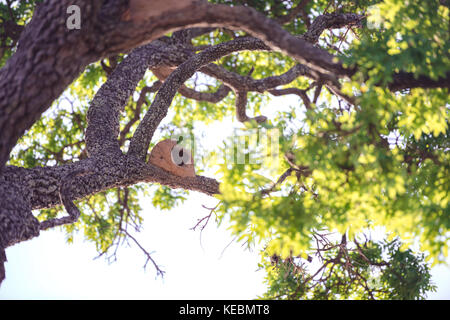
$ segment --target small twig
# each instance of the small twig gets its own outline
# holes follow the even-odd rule
[[[221,259],[223,255],[226,250],[237,238],[237,236],[235,236],[225,247],[222,251],[220,256],[219,259]]]
[[[293,94],[298,95],[302,100],[307,110],[311,110],[312,109],[310,100],[307,95],[306,92],[308,90],[303,90],[296,88],[288,88],[284,89],[274,89],[268,90],[269,93],[275,96],[279,96]]]
[[[319,82],[314,92],[314,94],[313,103],[316,104],[321,92],[322,88],[322,84],[320,83]]]
[[[351,28],[352,27],[348,26],[346,32],[345,32],[343,36],[342,34],[341,40],[338,46],[338,51],[339,51],[341,46],[347,35],[347,34]]]
[[[293,168],[289,168],[281,175],[275,183],[273,183],[271,187],[267,189],[265,189],[261,191],[260,192],[261,195],[266,195],[270,193],[279,185],[284,182],[285,179],[290,176],[293,170]]]
[[[221,203],[220,201],[214,208],[209,208],[203,205],[201,206],[204,208],[210,210],[210,214],[198,220],[195,226],[189,229],[195,231],[196,231],[196,229],[202,222],[206,220],[206,222],[201,226],[200,231],[201,232],[204,230],[208,223],[213,213],[214,213]]]
[[[247,116],[246,112],[247,100],[247,96],[248,92],[244,91],[239,91],[241,92],[236,92],[236,116],[238,121],[243,122],[254,120],[258,123],[262,123],[266,121],[268,118],[262,115],[258,116],[252,118]]]
[[[145,271],[147,265],[149,261],[151,261],[155,268],[157,272],[157,275],[160,275],[162,278],[164,275],[165,271],[161,270],[160,267],[159,267],[151,256],[151,253],[147,252],[145,248],[143,248],[137,240],[129,233],[125,230],[121,230],[131,239],[132,239],[135,244],[143,251],[147,258],[147,259],[143,267]]]

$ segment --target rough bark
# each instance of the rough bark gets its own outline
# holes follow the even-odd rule
[[[90,157],[104,154],[117,155],[121,153],[117,137],[119,133],[119,120],[120,112],[124,110],[129,98],[134,91],[138,83],[143,77],[147,69],[154,67],[162,61],[161,50],[158,51],[158,44],[151,43],[136,49],[130,53],[123,63],[122,63],[113,71],[108,80],[100,89],[93,100],[89,108],[87,115],[88,124],[86,132],[86,146]]]
[[[157,183],[171,187],[202,192],[210,195],[217,194],[219,185],[216,180],[199,176],[189,179],[172,175],[159,168],[126,155],[122,155],[116,158],[108,157],[103,157],[99,159],[88,159],[62,166],[46,167],[38,167],[30,169],[9,166],[5,167],[4,180],[9,181],[14,181],[23,188],[23,193],[29,195],[28,201],[30,210],[54,207],[61,204],[59,188],[64,179],[72,172],[89,169],[91,173],[73,178],[71,184],[68,189],[74,199],[81,199],[96,193],[113,188],[133,185],[140,182]]]
[[[164,12],[147,19],[136,19],[129,11],[137,2],[141,10],[158,11],[150,1],[127,0],[93,1],[47,0],[37,7],[32,20],[21,34],[17,51],[0,72],[0,173],[7,160],[10,152],[21,135],[27,130],[88,64],[104,57],[126,51],[162,36],[165,33],[192,26],[224,26],[234,29],[242,29],[265,41],[272,49],[280,50],[290,55],[302,63],[324,72],[331,72],[341,75],[350,75],[354,71],[343,68],[339,62],[334,62],[332,55],[300,38],[291,35],[275,22],[250,8],[214,5],[203,2],[194,2],[180,10]],[[82,13],[82,28],[78,30],[67,30],[66,25],[66,10],[69,5],[79,5]]]
[[[178,90],[180,94],[187,98],[192,99],[199,101],[204,101],[212,103],[217,103],[225,98],[231,90],[228,86],[222,85],[218,88],[216,92],[200,92],[187,87],[183,85]]]
[[[338,79],[353,75],[357,68],[346,68],[328,52],[314,45],[324,29],[358,24],[362,17],[350,14],[322,16],[312,23],[307,33],[302,36],[291,35],[277,23],[248,7],[232,7],[210,4],[200,1],[156,1],[165,7],[156,6],[154,1],[132,0],[47,0],[38,6],[31,21],[20,35],[18,48],[0,72],[0,284],[4,276],[5,248],[39,235],[39,231],[61,224],[75,222],[79,214],[72,201],[112,188],[129,186],[140,182],[157,183],[171,187],[197,191],[211,195],[219,193],[219,182],[208,177],[180,177],[146,162],[149,146],[155,131],[166,114],[177,91],[192,99],[214,102],[221,101],[232,89],[236,95],[237,116],[240,121],[250,120],[245,111],[247,93],[251,91],[261,92],[268,91],[275,95],[295,93],[302,98],[307,108],[312,107],[305,92],[294,88],[279,90],[277,86],[288,84],[300,76],[306,76],[322,84],[351,103],[351,97],[341,96]],[[89,63],[122,52],[130,52],[125,60],[116,67],[90,104],[87,116],[86,145],[89,157],[78,162],[54,167],[20,168],[5,165],[10,152],[19,138],[61,94]],[[125,138],[119,132],[120,113],[148,68],[156,70],[160,66],[178,67],[164,80],[154,101],[133,135],[128,153],[124,154],[119,147]],[[284,74],[257,80],[230,72],[211,62],[228,54],[243,50],[278,50],[294,58],[299,63]],[[190,46],[191,38],[209,31],[216,26],[245,31],[255,37],[245,37],[207,48],[196,54],[201,49]],[[412,74],[400,73],[394,76],[389,88],[394,91],[415,87],[449,87],[449,75],[436,81],[424,77],[414,78]],[[197,92],[184,86],[184,82],[199,70],[224,83],[216,93]],[[30,210],[52,207],[63,203],[69,216],[39,223]],[[68,5],[79,5],[82,13],[82,30],[69,30],[65,27]],[[175,31],[189,27],[195,28],[175,32],[172,38],[161,37],[168,32]],[[286,19],[290,19],[302,10],[297,7]],[[265,116],[253,118],[259,122],[265,121]],[[299,6],[304,6],[308,1],[303,1]]]
[[[17,51],[0,72],[0,173],[18,139],[40,116],[88,64],[108,56],[129,50],[158,38],[169,32],[190,27],[225,27],[237,30],[243,30],[264,41],[271,49],[280,51],[292,57],[312,70],[338,77],[347,77],[354,74],[356,68],[344,68],[338,59],[326,51],[313,45],[303,38],[289,34],[278,23],[247,7],[215,5],[200,1],[187,1],[185,6],[180,10],[175,0],[166,1],[169,11],[159,9],[152,1],[132,0],[110,0],[106,1],[84,0],[45,0],[35,11],[33,18],[21,34]],[[67,9],[68,5],[79,5],[82,13],[82,26],[80,30],[70,30],[66,28]],[[326,19],[311,30],[319,30],[324,26],[348,22],[351,17]],[[418,86],[411,74],[406,77],[400,76],[394,88],[403,88],[405,83],[412,82],[413,86]],[[138,17],[136,10],[149,12],[147,18]],[[314,31],[313,37],[318,33]]]
[[[23,184],[9,177],[2,177],[0,181],[0,262],[0,285],[5,276],[5,271],[4,264],[6,260],[5,248],[19,242],[27,240],[39,235],[39,223],[36,218],[32,215],[29,198],[29,194]]]
[[[100,2],[90,1],[47,1],[37,7],[32,20],[21,34],[17,51],[0,71],[0,173],[9,156],[9,153],[19,138],[40,116],[50,105],[95,57],[92,47],[91,39],[81,30],[73,30],[68,32],[65,25],[66,9],[71,4],[79,5],[83,13],[83,27],[87,29],[93,29],[92,21],[96,21],[95,14],[100,6]]]
[[[171,102],[177,91],[186,80],[190,78],[193,74],[203,66],[209,63],[233,52],[245,50],[257,50],[264,49],[259,42],[255,42],[252,38],[239,38],[226,43],[217,45],[207,49],[192,57],[178,67],[166,80],[156,96],[151,106],[138,127],[131,141],[129,151],[129,155],[137,157],[138,159],[145,160],[151,139],[156,129],[167,114]]]

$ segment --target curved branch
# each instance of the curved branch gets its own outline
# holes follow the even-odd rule
[[[182,85],[179,89],[178,92],[182,95],[187,98],[192,99],[199,101],[204,101],[212,103],[217,103],[224,99],[228,94],[231,90],[228,86],[222,85],[218,88],[216,92],[200,92]]]
[[[75,177],[85,175],[91,172],[85,168],[84,168],[70,172],[64,179],[63,179],[59,189],[59,194],[61,202],[64,206],[69,216],[47,220],[40,223],[40,230],[46,230],[53,227],[76,222],[80,216],[80,211],[73,202],[69,187]]]
[[[278,86],[287,84],[293,81],[300,76],[304,75],[316,78],[318,74],[307,67],[303,65],[299,64],[296,65],[283,74],[276,76],[272,76],[261,79],[254,79],[248,76],[242,76],[236,73],[229,71],[222,67],[215,64],[208,64],[200,69],[200,71],[221,81],[232,88],[236,91],[254,91],[262,93],[269,89],[274,88]]]
[[[261,115],[253,118],[248,117],[246,113],[247,97],[247,92],[243,91],[245,92],[238,91],[237,93],[236,91],[236,116],[238,121],[243,122],[254,120],[258,123],[262,123],[266,121],[267,117]]]
[[[194,1],[182,10],[167,12],[163,15],[154,16],[153,2],[138,0],[130,0],[130,5],[132,9],[134,3],[139,3],[139,11],[134,12],[131,10],[129,20],[132,24],[123,26],[135,35],[134,39],[148,39],[152,35],[161,36],[169,31],[174,31],[180,28],[201,26],[218,27],[225,27],[236,30],[242,30],[262,40],[273,49],[284,53],[313,69],[326,73],[331,73],[341,76],[351,76],[355,70],[344,68],[339,61],[335,61],[334,56],[322,49],[316,47],[301,38],[292,35],[281,27],[278,23],[249,7],[237,6],[233,7],[219,4],[211,4],[206,2]],[[120,35],[123,35],[124,30],[120,30]]]
[[[196,72],[201,67],[217,59],[236,51],[265,49],[266,46],[254,41],[250,38],[239,38],[234,40],[211,47],[191,57],[170,74],[157,94],[153,102],[148,111],[139,125],[131,141],[128,154],[137,157],[138,159],[145,160],[151,139],[156,129],[167,114],[168,110],[173,99],[180,86]]]
[[[285,89],[274,89],[267,91],[271,94],[275,96],[280,96],[285,95],[294,94],[300,97],[302,100],[307,110],[308,110],[312,109],[311,104],[311,102],[306,93],[306,90],[302,90],[297,88],[287,88]]]
[[[86,146],[89,156],[104,155],[116,155],[121,153],[118,139],[119,131],[119,122],[120,112],[124,110],[129,98],[133,93],[138,83],[143,77],[146,71],[151,64],[156,64],[158,60],[157,50],[154,44],[150,44],[136,49],[129,54],[126,59],[116,67],[108,79],[98,91],[92,101],[87,114],[87,120],[88,124],[85,136],[86,142]]]

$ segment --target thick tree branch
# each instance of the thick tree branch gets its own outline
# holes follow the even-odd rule
[[[87,115],[88,125],[86,131],[86,144],[87,150],[90,156],[104,155],[107,154],[111,156],[121,153],[118,140],[119,128],[119,120],[120,112],[124,110],[129,98],[134,91],[138,83],[143,77],[146,71],[151,65],[155,65],[159,63],[162,58],[158,55],[157,47],[152,43],[136,49],[130,53],[124,61],[117,66],[108,79],[97,92],[89,108]]]
[[[5,276],[5,270],[4,263],[7,261],[5,251],[6,248],[19,242],[28,240],[39,235],[39,221],[32,215],[30,203],[30,194],[24,185],[20,183],[20,180],[11,179],[10,177],[0,177],[0,263],[0,285]]]
[[[112,0],[107,2],[78,0],[48,0],[36,8],[33,19],[21,34],[17,51],[0,72],[0,171],[8,159],[9,153],[19,138],[39,117],[88,64],[104,57],[126,51],[162,36],[168,32],[189,27],[216,27],[223,26],[246,31],[263,40],[273,49],[282,51],[310,67],[325,72],[331,72],[341,76],[353,74],[353,70],[343,68],[339,62],[335,62],[332,55],[283,30],[280,25],[250,8],[208,4],[203,2],[194,2],[182,10],[167,12],[161,12],[157,15],[151,14],[148,18],[138,19],[132,9],[139,3],[143,12],[154,13],[153,3],[140,0]],[[83,21],[81,30],[68,30],[65,23],[66,10],[69,5],[78,5],[83,13]]]
[[[393,75],[393,81],[388,84],[388,88],[392,91],[398,91],[406,89],[417,88],[450,88],[450,72],[447,72],[444,77],[441,77],[436,80],[434,80],[426,76],[421,75],[416,77],[414,74],[405,72],[400,72]]]
[[[75,177],[88,174],[89,170],[85,169],[81,169],[77,171],[73,171],[67,176],[63,179],[59,189],[59,193],[61,202],[64,206],[69,216],[47,220],[40,223],[40,230],[46,230],[53,227],[62,225],[67,224],[75,223],[80,216],[80,211],[72,201],[72,198],[69,189],[70,185]]]
[[[15,167],[6,167],[0,185],[0,248],[0,284],[5,276],[3,263],[7,260],[4,249],[19,242],[28,240],[39,235],[39,231],[63,224],[76,222],[80,213],[72,201],[83,198],[89,195],[120,186],[126,187],[140,182],[159,183],[174,188],[181,188],[205,193],[211,195],[219,193],[219,184],[216,180],[200,176],[190,177],[181,177],[175,176],[157,167],[120,154],[120,157],[104,157],[99,160],[91,158],[67,165],[52,167],[38,167],[31,169],[27,169]],[[32,213],[32,209],[49,208],[61,204],[61,200],[68,212],[69,216],[39,223]],[[84,175],[89,172],[88,178]]]
[[[136,35],[135,38],[144,37],[148,39],[151,31],[155,32],[156,26],[164,28],[165,32],[172,31],[177,28],[194,26],[225,27],[236,30],[243,30],[262,40],[273,49],[283,52],[294,58],[299,62],[305,64],[310,67],[326,73],[330,72],[338,75],[345,76],[353,74],[353,70],[343,68],[340,62],[335,62],[332,55],[323,50],[308,43],[303,39],[293,36],[286,31],[276,22],[266,17],[252,8],[239,6],[233,7],[222,5],[214,5],[204,2],[198,1],[191,4],[179,11],[174,11],[169,14],[156,17],[151,14],[153,3],[140,0],[131,0],[131,7],[134,2],[139,2],[141,5],[139,9],[142,12],[136,12],[137,17],[133,19],[133,12],[131,12],[131,16],[129,21],[135,22],[135,24],[123,26],[133,33],[136,33],[136,24],[141,29],[147,30],[144,35]],[[148,10],[147,14],[142,10]]]
[[[60,1],[47,1],[36,7],[33,19],[21,34],[18,47],[15,54],[7,61],[5,66],[0,71],[0,174],[9,156],[9,153],[19,138],[40,116],[79,74],[92,59],[96,60],[94,52],[89,49],[90,45],[87,38],[93,34],[74,31],[69,33],[65,25],[66,8],[71,4],[79,5],[84,15],[84,30],[91,30],[96,19],[95,13],[101,6],[101,2],[91,1],[76,1],[62,0]]]
[[[178,177],[155,166],[121,154],[118,158],[87,159],[71,164],[53,167],[38,167],[30,169],[8,166],[5,169],[4,177],[9,181],[17,181],[21,186],[21,193],[30,196],[25,202],[30,206],[29,210],[48,208],[56,206],[61,204],[59,189],[65,178],[73,172],[85,171],[89,168],[89,175],[79,175],[73,178],[67,188],[67,192],[73,200],[81,199],[99,192],[118,187],[125,187],[139,183],[156,183],[175,188],[196,191],[210,195],[219,194],[219,183],[214,179],[200,176],[190,177]]]
[[[261,43],[253,41],[251,38],[240,38],[211,47],[193,56],[177,68],[165,81],[163,85],[157,94],[151,106],[138,127],[130,143],[129,154],[143,160],[146,158],[148,148],[152,137],[156,129],[167,114],[168,110],[173,99],[180,86],[196,72],[201,67],[217,59],[227,55],[233,52],[245,50],[256,50],[265,48]]]

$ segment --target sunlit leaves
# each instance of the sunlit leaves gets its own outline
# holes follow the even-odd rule
[[[30,20],[34,10],[35,6],[44,0],[13,0],[5,3],[4,1],[0,2],[0,68],[2,67],[15,51],[18,39],[24,27]]]
[[[159,186],[153,195],[152,201],[152,205],[163,210],[169,210],[182,203],[186,200],[186,195],[187,197],[188,192],[183,190],[174,190],[165,186]]]
[[[450,49],[448,28],[449,22],[449,9],[435,1],[428,1],[424,3],[420,1],[413,1],[405,2],[397,0],[387,0],[377,4],[371,12],[377,12],[382,18],[381,25],[362,32],[362,37],[350,51],[349,59],[358,64],[361,68],[365,68],[375,81],[389,80],[392,72],[404,71],[427,75],[434,79],[445,74],[450,65],[450,58],[448,54]]]
[[[305,121],[299,126],[297,119],[287,116],[281,122],[285,127],[301,127],[294,133],[281,129],[280,149],[285,154],[291,151],[295,163],[286,164],[286,159],[279,159],[284,170],[290,166],[307,167],[310,174],[298,170],[279,185],[267,196],[257,196],[259,191],[269,187],[271,183],[258,179],[256,173],[261,168],[250,165],[229,165],[222,167],[225,173],[222,190],[223,210],[229,214],[234,225],[233,232],[254,240],[267,240],[267,254],[276,253],[285,258],[289,254],[297,254],[308,248],[308,234],[315,228],[325,228],[347,234],[350,238],[367,227],[386,226],[387,230],[402,236],[407,243],[419,237],[424,250],[436,261],[442,260],[448,251],[449,227],[449,200],[448,114],[449,108],[448,91],[443,89],[414,89],[403,94],[393,93],[382,85],[392,80],[392,74],[401,70],[436,77],[449,68],[448,47],[441,40],[448,36],[443,26],[448,25],[448,17],[440,14],[447,9],[439,8],[440,13],[435,16],[435,4],[425,5],[416,12],[412,12],[420,3],[407,6],[398,1],[386,1],[381,6],[387,23],[376,34],[367,32],[351,51],[351,58],[367,75],[357,74],[354,81],[344,85],[344,92],[357,96],[358,108],[338,108],[329,98],[307,111]],[[419,281],[413,277],[401,284],[412,289],[395,295],[393,290],[378,297],[412,299],[411,292],[415,292],[417,298],[423,298],[423,291],[417,289],[421,281],[427,281],[427,272],[414,269],[424,277]],[[417,25],[417,15],[431,20],[422,30]],[[317,291],[315,297],[331,298],[338,293]],[[273,184],[284,171],[280,170],[269,175]],[[394,288],[400,285],[390,278],[385,283],[385,287]],[[397,256],[409,264],[410,254],[406,252]],[[279,284],[271,289],[280,294],[283,286]],[[292,274],[276,280],[289,282]],[[360,287],[358,294],[367,298]],[[267,268],[268,275],[273,274],[273,269]],[[340,295],[344,298],[353,295]]]
[[[318,263],[312,265],[313,258],[291,256],[283,257],[264,252],[261,267],[266,269],[266,277],[265,281],[268,285],[268,291],[260,298],[269,299],[287,299],[294,300],[317,299],[400,299],[409,300],[426,298],[426,292],[436,289],[430,278],[429,267],[424,261],[424,256],[413,252],[409,249],[402,249],[398,238],[391,241],[365,241],[363,245],[357,242],[349,243],[345,240],[338,243],[328,242],[322,247],[311,250]]]
[[[284,25],[292,34],[303,34],[313,19],[324,12],[349,12],[372,15],[363,28],[352,30],[342,50],[339,49],[344,39],[327,29],[318,44],[343,57],[346,66],[357,65],[358,71],[353,78],[342,80],[342,92],[355,99],[355,105],[350,105],[325,88],[324,84],[302,76],[285,87],[307,90],[310,100],[316,88],[323,87],[305,113],[305,101],[287,108],[281,106],[277,115],[260,125],[252,121],[241,125],[244,142],[236,144],[235,137],[214,142],[222,149],[212,151],[209,159],[195,164],[197,172],[209,170],[200,166],[207,164],[216,169],[215,176],[220,182],[220,205],[215,212],[219,219],[230,221],[232,232],[240,242],[265,244],[263,266],[267,272],[268,293],[265,298],[318,299],[424,299],[426,291],[432,289],[423,255],[414,253],[408,246],[418,241],[432,263],[442,261],[448,253],[450,218],[449,94],[447,89],[410,89],[393,93],[387,86],[400,71],[437,79],[450,70],[449,9],[435,1],[309,1],[304,10]],[[101,64],[96,63],[89,66],[58,101],[24,136],[15,150],[10,164],[28,167],[63,164],[86,158],[84,140],[87,107],[106,77]],[[66,227],[69,241],[74,230],[82,230],[87,240],[94,242],[100,254],[126,239],[126,228],[139,230],[141,223],[139,195],[146,192],[152,193],[151,205],[167,211],[186,200],[186,192],[160,186],[148,187],[140,185],[122,189],[105,191],[78,202],[83,215],[78,223]],[[302,262],[311,251],[311,238],[316,230],[336,231],[354,240],[362,231],[384,225],[387,235],[398,235],[404,243],[392,238],[384,242],[367,242],[361,248],[353,247],[346,258],[354,269],[351,274],[349,264],[327,264],[323,269],[331,275],[316,286],[309,286],[310,275]],[[169,114],[153,142],[181,128],[193,133],[198,126],[235,117],[235,94],[231,92],[219,103],[200,102],[188,99],[178,94],[172,103]],[[213,62],[243,77],[258,79],[281,74],[294,65],[293,60],[275,52],[239,52]],[[121,116],[120,129],[125,130],[123,152],[142,116],[153,102],[155,94],[147,94],[141,110],[137,109],[137,97],[143,88],[152,85],[156,78],[148,75],[140,83]],[[274,19],[285,17],[300,1],[223,1],[218,3],[250,6]],[[194,40],[194,46],[212,45],[246,35],[244,31],[235,31],[219,28]],[[222,83],[198,72],[184,85],[198,91],[215,92]],[[258,115],[269,102],[269,94],[251,91],[248,95],[247,111],[250,116]],[[340,262],[343,242],[333,246],[323,258]],[[29,19],[30,9],[18,5],[15,10],[22,22]],[[56,217],[59,209],[47,209],[40,213],[39,219]],[[275,132],[277,136],[267,148],[263,141]],[[3,56],[8,58],[15,48],[10,48]],[[285,262],[273,261],[274,255]]]

